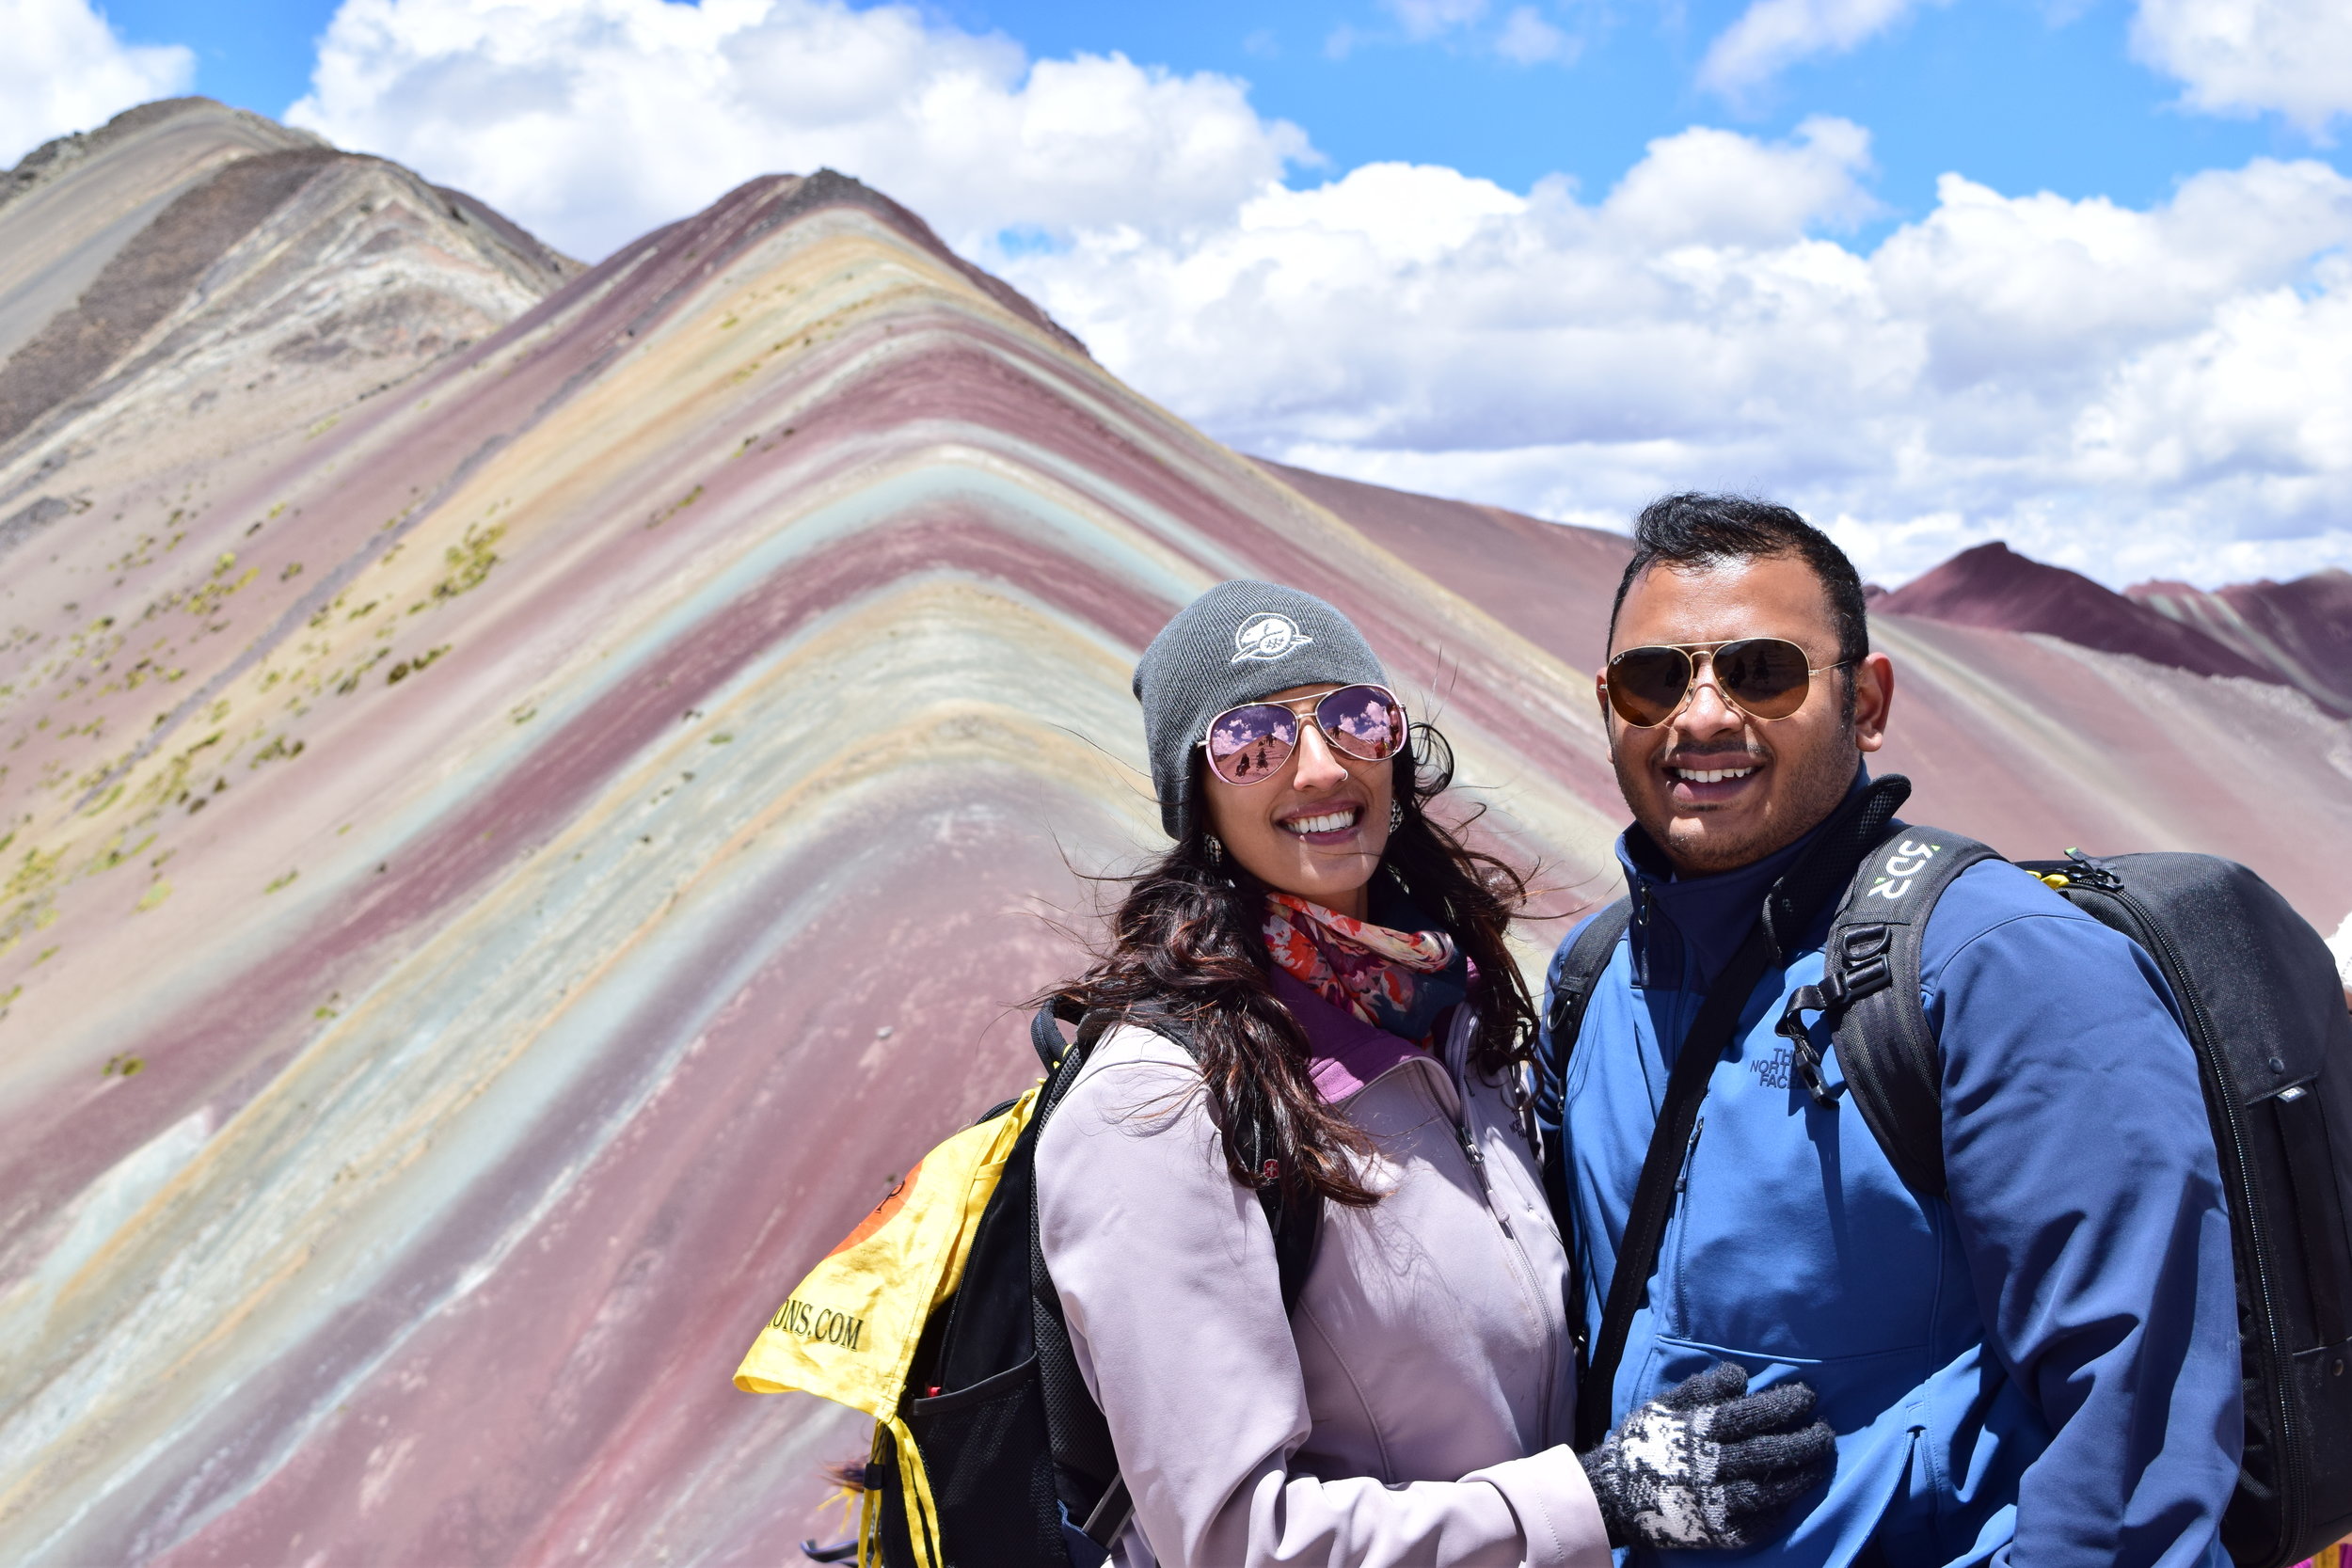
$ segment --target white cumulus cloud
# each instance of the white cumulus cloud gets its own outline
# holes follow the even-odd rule
[[[0,167],[10,166],[40,143],[66,133],[87,129],[136,103],[183,91],[194,79],[195,55],[183,46],[128,46],[85,0],[0,0]]]
[[[1918,6],[1921,0],[1753,0],[1747,9],[1711,43],[1698,71],[1700,87],[1737,97],[1802,60],[1820,55],[1848,52],[1892,26]]]
[[[2352,115],[2352,7],[2344,0],[2140,0],[2132,33],[2134,53],[2145,62],[2183,81],[2188,107],[2226,115],[2275,110],[2312,135],[2326,135],[2335,119]]]
[[[1552,24],[1536,4],[1518,4],[1493,22],[1489,0],[1381,0],[1382,7],[1399,24],[1397,33],[1382,37],[1342,22],[1326,38],[1325,54],[1332,59],[1344,59],[1361,45],[1401,42],[1419,44],[1438,42],[1450,49],[1487,53],[1519,66],[1573,64],[1582,52],[1583,39]]]
[[[1473,24],[1484,17],[1487,8],[1486,0],[1386,0],[1386,8],[1397,17],[1408,37],[1417,40],[1437,37],[1453,30]]]
[[[1868,133],[1848,120],[1817,117],[1782,140],[1698,126],[1658,140],[1612,187],[1589,193],[1556,176],[1521,192],[1446,167],[1379,163],[1316,180],[1305,134],[1251,109],[1243,82],[1102,57],[1040,59],[900,4],[854,10],[836,0],[345,0],[297,120],[474,191],[575,252],[595,256],[762,171],[834,165],[906,201],[968,253],[1025,289],[1136,388],[1241,449],[1348,475],[1586,522],[1620,522],[1663,490],[1727,486],[1772,493],[1825,523],[1890,584],[1991,537],[2118,584],[2159,575],[2213,583],[2352,561],[2352,181],[2319,162],[2267,159],[2196,175],[2150,207],[2002,190],[1947,174],[1931,211],[1864,246],[1851,233],[1874,214]],[[1477,43],[1514,14],[1467,0],[1433,0],[1392,15]]]
[[[1995,536],[2116,584],[2164,575],[2214,583],[2352,561],[2352,182],[2320,163],[2266,161],[2199,175],[2147,211],[2042,195],[2013,197],[1947,175],[1936,208],[1864,252],[1828,237],[1868,208],[1867,135],[1849,122],[1823,119],[1779,143],[1699,127],[1664,139],[1597,201],[1554,180],[1523,196],[1444,168],[1369,166],[1312,189],[1271,192],[1244,202],[1231,225],[1171,243],[1090,232],[1063,251],[1002,263],[1123,375],[1232,443],[1285,461],[1579,521],[1620,522],[1659,492],[1693,486],[1757,489],[1790,500],[1839,533],[1867,571],[1894,582]]]
[[[1516,7],[1506,17],[1494,40],[1495,53],[1518,64],[1530,65],[1547,62],[1572,63],[1581,52],[1581,41],[1550,24],[1532,5]]]
[[[643,0],[346,0],[323,38],[312,89],[286,117],[340,143],[392,157],[490,201],[564,248],[593,258],[760,173],[833,166],[882,186],[961,245],[1018,225],[1061,234],[1076,225],[1127,224],[1156,236],[1217,219],[1312,153],[1303,132],[1253,112],[1242,82],[1210,72],[1179,75],[1111,55],[1030,62],[1018,44],[935,24],[910,5],[854,9],[837,0],[707,0],[697,6]]]

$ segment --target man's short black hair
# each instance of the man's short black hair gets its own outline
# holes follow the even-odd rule
[[[1719,562],[1793,556],[1804,561],[1823,585],[1838,641],[1838,658],[1851,667],[1869,653],[1865,594],[1857,572],[1845,553],[1829,538],[1790,509],[1747,497],[1683,492],[1664,497],[1645,507],[1636,521],[1633,554],[1627,563],[1613,603],[1609,631],[1612,647],[1619,611],[1633,582],[1651,566],[1703,567]]]

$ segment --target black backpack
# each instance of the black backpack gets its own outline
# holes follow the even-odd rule
[[[977,1224],[961,1283],[947,1302],[933,1313],[916,1348],[901,1416],[914,1439],[930,1480],[948,1568],[1098,1568],[1133,1513],[1105,1421],[1077,1370],[1057,1291],[1047,1272],[1038,1237],[1034,1164],[1038,1137],[1114,1019],[1057,1004],[1039,1010],[1032,1022],[1032,1041],[1046,1069],[1047,1081]],[[1319,1196],[1285,1196],[1289,1183],[1270,1179],[1257,1190],[1274,1236],[1284,1307],[1294,1309],[1311,1262],[1323,1212]],[[881,1553],[886,1568],[914,1568],[904,1497],[886,1432],[864,1479],[881,1497]],[[1277,1169],[1270,1131],[1253,1128],[1254,1164]],[[1181,1025],[1156,1019],[1140,1021],[1190,1049]],[[1077,1025],[1075,1040],[1065,1044],[1057,1017]]]
[[[2231,1211],[2244,1375],[2245,1440],[2240,1482],[2221,1526],[2222,1543],[2241,1568],[2285,1568],[2352,1534],[2352,1015],[2332,957],[2321,936],[2251,870],[2216,856],[2154,851],[2096,860],[2071,849],[2065,861],[2020,863],[2084,911],[2138,942],[2155,961],[2182,1008],[2200,1068]],[[1965,867],[1999,855],[1961,834],[1895,822],[1855,874],[1824,944],[1825,977],[1791,996],[1777,1031],[1790,1040],[1793,1069],[1815,1102],[1827,1108],[1846,1090],[1896,1170],[1916,1193],[1944,1196],[1939,1047],[1918,1001],[1922,932],[1939,895]],[[1596,984],[1628,922],[1623,899],[1590,922],[1564,960],[1549,1006],[1560,1075]],[[1813,1011],[1829,1022],[1845,1084],[1828,1086],[1803,1022]],[[1565,1174],[1546,1172],[1558,1200]]]

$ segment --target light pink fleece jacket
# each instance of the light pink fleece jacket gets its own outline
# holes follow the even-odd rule
[[[1605,1530],[1581,1465],[1565,1445],[1573,1433],[1574,1365],[1562,1304],[1567,1264],[1532,1158],[1497,1087],[1463,1071],[1472,1020],[1458,1008],[1441,1059],[1356,1020],[1279,974],[1277,990],[1310,1032],[1317,1086],[1375,1141],[1374,1185],[1388,1196],[1370,1210],[1327,1204],[1318,1250],[1295,1317],[1284,1318],[1269,1227],[1255,1195],[1229,1178],[1190,1057],[1156,1032],[1126,1027],[1107,1035],[1041,1136],[1036,1165],[1041,1245],[1066,1313],[1079,1370],[1104,1413],[1136,1510],[1116,1557],[1127,1568],[1257,1568],[1261,1565],[1609,1568]]]

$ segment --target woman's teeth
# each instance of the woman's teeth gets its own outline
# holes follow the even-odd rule
[[[1754,767],[1708,770],[1699,770],[1677,768],[1670,770],[1679,779],[1695,784],[1711,784],[1724,781],[1744,778],[1756,770]]]
[[[1358,809],[1350,808],[1345,810],[1310,816],[1292,818],[1281,824],[1287,831],[1301,836],[1316,833],[1340,831],[1354,826],[1359,814]]]

